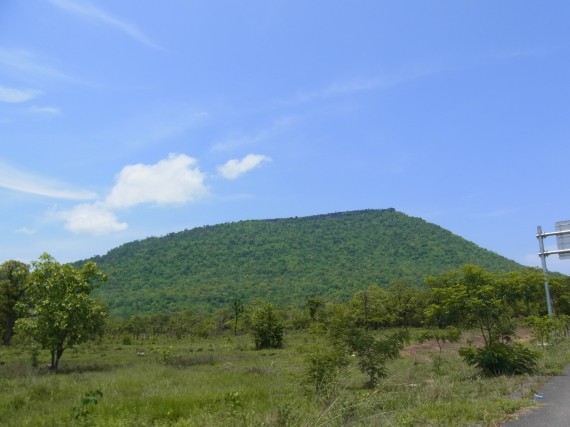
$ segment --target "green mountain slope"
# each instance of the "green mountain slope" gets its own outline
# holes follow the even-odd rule
[[[333,300],[343,300],[372,284],[386,285],[398,278],[420,286],[425,276],[456,268],[466,263],[475,263],[491,271],[507,271],[521,268],[519,264],[482,248],[438,226],[391,209],[357,211],[297,218],[266,220],[253,220],[202,227],[125,244],[93,259],[110,279],[98,292],[107,301],[112,314],[122,316],[146,313],[174,312],[190,308],[210,309],[228,304],[231,299],[238,297],[246,301],[254,297],[262,297],[279,304],[303,304],[308,296],[321,296]]]

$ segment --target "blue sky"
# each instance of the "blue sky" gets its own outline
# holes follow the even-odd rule
[[[481,246],[526,265],[539,266],[536,226],[552,232],[556,221],[570,219],[567,156],[570,138],[570,3],[563,1],[427,1],[246,0],[240,1],[28,0],[0,2],[0,259],[35,260],[44,250],[64,263],[104,253],[122,243],[204,225],[248,219],[289,217],[370,208],[393,208],[441,226]],[[570,262],[548,257],[549,269],[570,274]],[[550,249],[556,247],[553,239],[545,241]]]

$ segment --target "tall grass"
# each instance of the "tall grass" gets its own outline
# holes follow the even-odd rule
[[[373,426],[495,426],[519,409],[533,404],[532,395],[548,375],[561,369],[569,362],[570,346],[564,341],[550,348],[538,375],[482,377],[458,357],[456,347],[445,348],[440,367],[435,363],[439,349],[420,349],[388,364],[389,375],[372,390],[363,388],[366,379],[353,362],[327,392],[316,395],[302,387],[304,367],[302,350],[311,338],[307,333],[288,334],[285,349],[255,351],[248,336],[232,336],[198,340],[160,340],[142,341],[127,345],[109,340],[96,344],[84,345],[64,355],[59,374],[49,373],[45,366],[49,355],[43,352],[39,354],[40,367],[32,368],[29,349],[23,344],[0,349],[0,426],[66,426],[79,425],[102,426],[340,426],[348,425]],[[95,404],[82,402],[85,395],[96,390],[102,391]],[[81,418],[74,417],[79,411]]]

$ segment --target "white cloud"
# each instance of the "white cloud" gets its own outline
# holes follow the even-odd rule
[[[43,107],[33,106],[27,110],[30,111],[28,112],[35,114],[55,115],[59,115],[61,114],[61,110],[59,108],[55,107]]]
[[[156,44],[137,27],[134,25],[125,21],[121,20],[86,2],[79,2],[72,0],[48,0],[54,5],[68,12],[75,13],[101,22],[115,28],[136,40],[152,48],[162,50],[164,49]]]
[[[88,200],[96,198],[96,194],[88,191],[71,189],[69,185],[21,171],[7,164],[0,161],[0,187],[12,190],[51,198],[73,200]]]
[[[151,165],[139,164],[125,166],[116,178],[116,183],[105,201],[105,205],[111,209],[126,208],[144,203],[165,204],[181,204],[200,199],[208,194],[208,190],[204,183],[205,175],[197,168],[197,160],[188,156],[171,154],[168,158]]]
[[[20,103],[28,101],[36,97],[42,93],[38,90],[30,89],[18,89],[0,86],[0,102],[11,103]]]
[[[97,235],[107,234],[111,232],[121,231],[127,228],[127,224],[118,221],[114,213],[101,203],[97,202],[92,204],[79,204],[70,210],[58,212],[57,215],[58,218],[65,221],[65,228],[74,233],[83,233]]]
[[[264,155],[253,154],[249,154],[240,160],[238,159],[234,159],[230,160],[223,165],[218,167],[218,170],[221,176],[227,179],[235,179],[247,172],[259,166],[264,162],[271,161],[271,159]]]
[[[29,227],[22,227],[13,231],[15,232],[13,233],[19,234],[32,235],[36,234],[37,230],[28,228]]]
[[[53,79],[76,82],[76,79],[52,67],[44,65],[45,59],[30,51],[18,49],[10,49],[0,48],[0,63],[16,71],[18,76],[25,75],[31,76],[35,78],[49,79]]]

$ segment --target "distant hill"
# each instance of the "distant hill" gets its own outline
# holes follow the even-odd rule
[[[517,263],[480,247],[438,226],[391,209],[354,211],[288,219],[252,220],[201,227],[125,244],[110,251],[105,255],[92,258],[110,278],[97,293],[106,300],[113,315],[125,317],[137,314],[180,311],[189,308],[206,310],[228,305],[233,298],[241,298],[245,301],[260,296],[278,304],[303,304],[309,296],[321,296],[331,300],[347,300],[357,291],[373,284],[386,285],[398,279],[420,286],[425,276],[457,268],[466,263],[475,263],[491,271],[508,271],[522,268]]]

